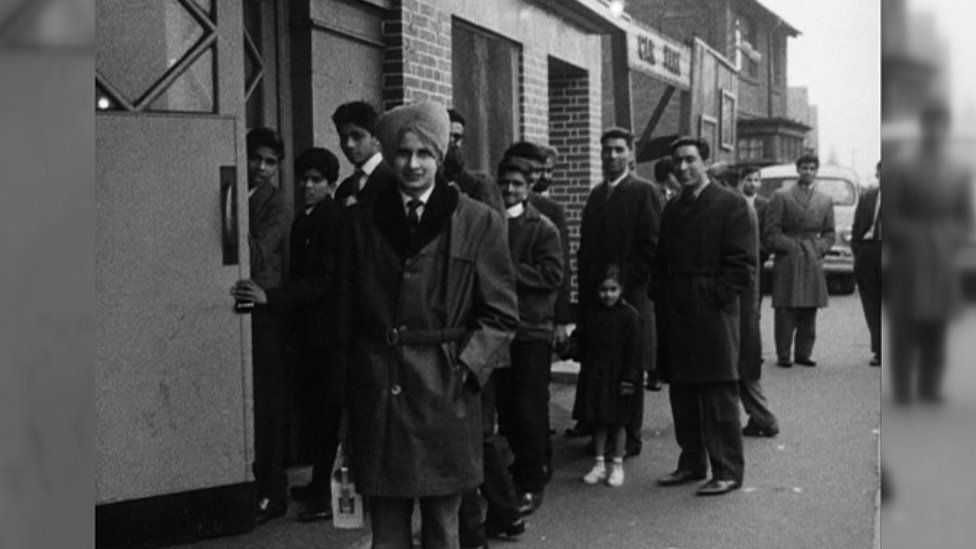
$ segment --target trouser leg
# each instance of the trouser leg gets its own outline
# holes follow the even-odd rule
[[[739,401],[738,382],[727,382],[702,384],[700,391],[702,407],[704,441],[712,471],[712,479],[737,480],[740,484],[743,480],[744,460],[741,427],[738,405]]]
[[[763,393],[760,380],[739,380],[739,387],[740,399],[750,422],[765,430],[769,430],[778,428],[778,420],[768,407],[768,403]]]
[[[311,485],[316,493],[314,497],[318,499],[320,504],[327,504],[331,499],[331,471],[337,455],[343,408],[341,404],[336,402],[329,402],[323,408],[319,437],[320,445],[317,451],[317,457],[313,467]]]
[[[945,365],[945,351],[946,323],[941,320],[924,322],[919,324],[919,349],[918,390],[919,397],[928,400],[938,400],[941,396],[941,388]]]
[[[890,365],[893,395],[897,403],[907,404],[912,398],[912,374],[915,366],[917,347],[917,327],[914,322],[903,320],[897,320],[892,323],[891,335],[892,339],[892,351],[887,360]]]
[[[480,491],[476,489],[462,494],[458,515],[459,529],[459,545],[463,548],[481,548],[485,543],[485,533],[484,520],[482,514]]]
[[[413,511],[414,500],[406,498],[396,498],[370,497],[370,516],[372,531],[372,549],[412,549],[412,537],[411,518]]]
[[[796,336],[794,354],[796,361],[811,360],[812,353],[816,338],[816,318],[818,309],[812,307],[808,308],[800,308],[796,309],[794,314],[796,329]]]
[[[452,495],[420,498],[421,526],[421,549],[459,549],[458,526],[458,514],[463,494],[454,494]]]
[[[695,385],[682,383],[670,383],[669,388],[669,395],[674,424],[675,435],[677,443],[681,449],[678,465],[678,470],[686,470],[704,475],[707,470],[707,465],[705,449],[703,442],[702,419],[702,408],[698,389]]]
[[[774,310],[774,336],[776,348],[777,359],[781,362],[787,362],[791,361],[791,354],[794,326],[794,311],[790,308],[781,307]]]
[[[287,479],[284,468],[286,443],[284,429],[285,422],[284,377],[281,336],[279,318],[274,312],[258,309],[252,313],[252,332],[254,395],[255,456],[254,471],[260,498],[266,497],[279,502],[287,502]]]
[[[871,352],[878,357],[881,352],[882,278],[880,265],[881,257],[881,248],[880,243],[863,243],[855,262],[855,272],[858,288],[863,310],[870,335]]]
[[[511,385],[505,389],[516,395],[510,404],[514,409],[505,414],[506,425],[504,429],[515,457],[512,469],[515,482],[521,492],[538,492],[543,490],[547,482],[551,465],[547,459],[547,443],[549,436],[549,391],[551,346],[548,342],[528,341],[516,341],[511,348]]]

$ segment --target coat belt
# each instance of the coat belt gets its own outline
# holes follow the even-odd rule
[[[408,345],[425,345],[436,344],[453,341],[457,341],[465,337],[470,330],[465,327],[450,327],[435,329],[409,329],[405,326],[387,328],[385,335],[385,340],[387,344],[391,346]]]

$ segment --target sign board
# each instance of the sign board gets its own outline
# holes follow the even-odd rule
[[[627,31],[628,51],[628,66],[632,69],[666,81],[671,84],[681,89],[686,90],[690,88],[691,58],[691,49],[686,46],[665,37],[651,30],[629,24]]]

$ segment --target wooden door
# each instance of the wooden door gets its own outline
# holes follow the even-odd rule
[[[96,105],[96,416],[95,483],[97,504],[244,483],[251,480],[252,443],[250,346],[249,319],[233,312],[229,287],[247,271],[247,202],[244,141],[244,72],[241,3],[234,0],[97,0]]]

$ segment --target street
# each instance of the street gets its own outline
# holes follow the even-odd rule
[[[695,484],[665,488],[657,486],[654,479],[673,470],[678,456],[666,391],[647,394],[644,431],[645,441],[642,455],[627,461],[624,487],[586,486],[579,479],[590,467],[592,458],[583,454],[586,438],[566,439],[561,434],[571,421],[574,386],[565,382],[553,383],[551,408],[555,474],[542,507],[527,520],[528,530],[516,542],[494,541],[490,545],[517,548],[617,547],[661,549],[820,548],[871,548],[876,532],[881,369],[869,367],[868,335],[857,294],[831,297],[830,306],[819,313],[818,338],[814,356],[819,366],[785,369],[773,366],[772,315],[768,296],[764,297],[762,321],[765,363],[763,385],[771,407],[779,417],[781,433],[773,439],[745,438],[746,466],[744,488],[726,495],[708,498],[694,496]],[[207,541],[184,546],[188,549],[344,547],[369,547],[366,531],[335,531],[331,525],[306,525],[292,521],[298,506],[291,507],[288,517],[261,526],[248,535]],[[308,471],[296,471],[292,482],[306,476]]]

